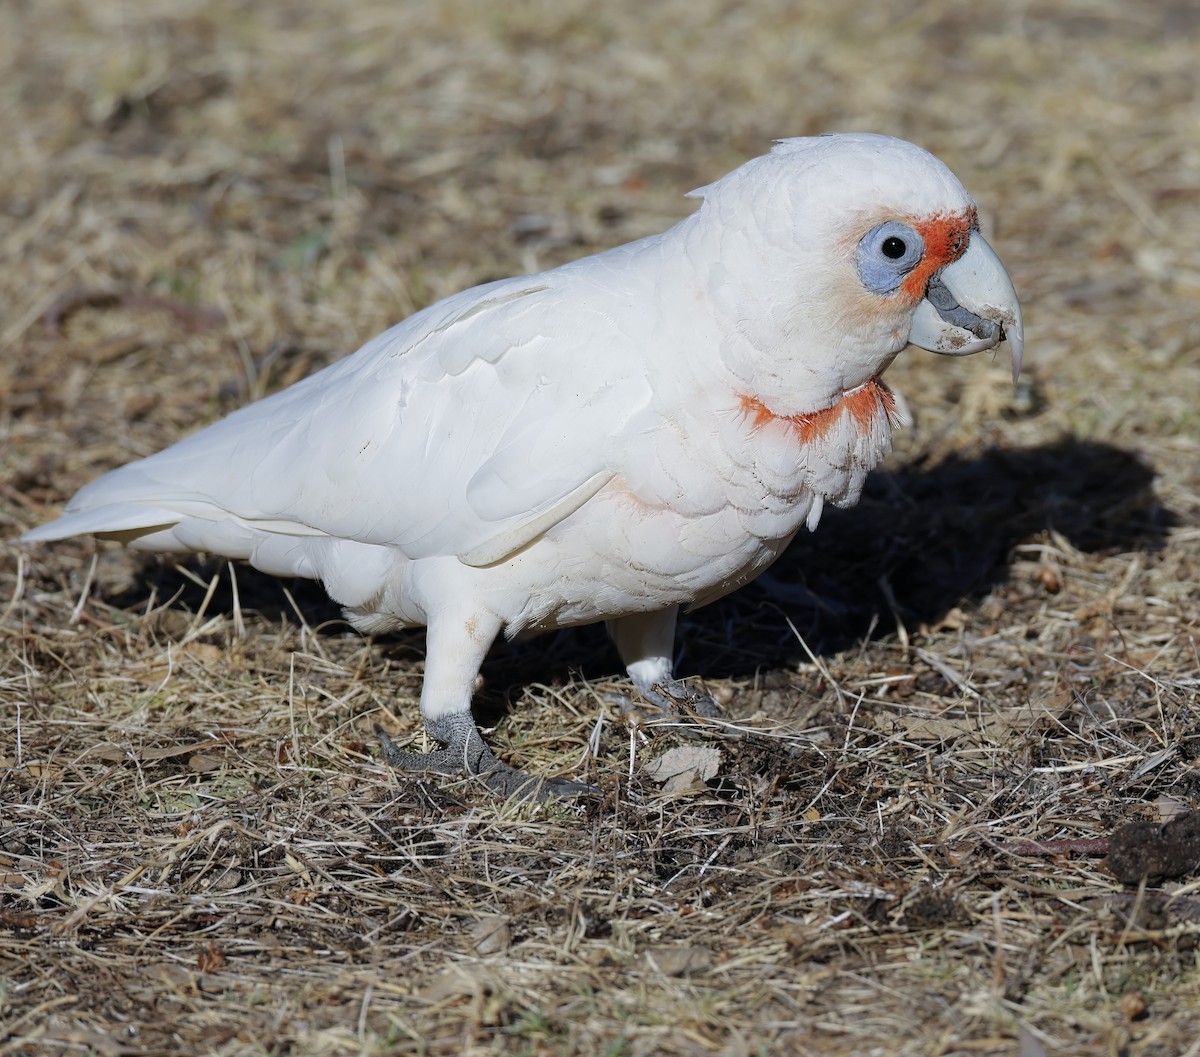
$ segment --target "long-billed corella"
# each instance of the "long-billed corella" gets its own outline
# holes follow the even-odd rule
[[[669,709],[681,698],[708,712],[712,702],[677,683],[671,662],[677,611],[721,597],[764,571],[803,525],[815,530],[824,506],[856,503],[868,473],[890,448],[894,401],[881,376],[908,343],[951,355],[980,352],[1008,340],[1016,378],[1023,344],[1020,308],[1006,271],[979,231],[975,204],[945,164],[909,142],[866,133],[786,140],[696,193],[701,208],[667,231],[536,275],[491,282],[438,302],[379,335],[353,354],[149,457],[115,469],[77,492],[58,520],[25,533],[26,542],[90,533],[152,551],[202,551],[242,560],[271,574],[317,578],[361,631],[426,625],[427,655],[420,706],[427,734],[442,747],[424,753],[399,749],[384,735],[385,757],[401,769],[473,774],[501,795],[581,792],[591,787],[562,779],[535,780],[495,757],[471,717],[471,699],[479,667],[496,637],[604,620],[635,686],[651,705]]]

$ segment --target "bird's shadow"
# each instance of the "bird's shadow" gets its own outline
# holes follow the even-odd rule
[[[1140,455],[1108,444],[1070,439],[1025,449],[991,448],[974,458],[951,457],[930,466],[920,459],[898,469],[872,474],[856,508],[827,511],[816,533],[800,533],[775,565],[753,585],[690,617],[701,625],[683,634],[696,636],[702,646],[689,670],[701,675],[735,677],[808,659],[803,645],[819,655],[851,648],[870,637],[891,634],[900,622],[909,630],[935,625],[954,607],[979,601],[1010,579],[1015,549],[1022,543],[1063,539],[1076,551],[1092,554],[1161,550],[1176,517],[1159,503],[1153,487],[1155,471]],[[739,625],[753,616],[752,626],[759,631],[771,625],[763,613],[777,612],[777,633],[756,641],[737,634]]]
[[[802,532],[770,570],[750,586],[681,619],[677,671],[682,677],[743,678],[808,659],[804,647],[824,655],[894,631],[899,620],[908,629],[934,624],[954,607],[980,600],[1009,578],[1014,547],[1055,532],[1079,552],[1092,553],[1159,550],[1176,519],[1153,494],[1154,470],[1139,455],[1105,443],[1065,440],[1027,449],[992,448],[973,458],[952,457],[930,465],[919,459],[901,468],[871,475],[859,505],[849,510],[827,510],[816,533]],[[495,646],[483,671],[491,690],[479,704],[487,714],[502,710],[505,697],[531,682],[554,683],[577,671],[594,678],[616,675],[622,668],[600,625]],[[301,615],[311,627],[338,625],[341,614],[316,583],[292,581],[286,596],[277,579],[240,566],[237,573],[238,603],[273,620]],[[141,581],[111,603],[143,604],[153,585],[161,595],[176,595],[172,605],[195,612],[206,592],[151,559],[142,566]],[[207,604],[207,613],[232,612],[235,602],[226,576]],[[408,632],[395,640],[397,648],[409,654],[421,641]],[[214,567],[196,562],[194,568],[206,582]]]

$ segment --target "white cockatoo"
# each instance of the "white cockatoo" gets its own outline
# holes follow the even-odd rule
[[[703,605],[750,581],[776,559],[801,527],[816,528],[824,506],[856,503],[868,473],[888,451],[895,404],[881,376],[906,344],[959,356],[1009,342],[1015,379],[1022,354],[1022,320],[1013,284],[979,230],[975,204],[945,164],[911,143],[879,135],[840,134],[788,140],[697,192],[700,208],[667,231],[539,274],[488,283],[442,300],[374,338],[352,355],[150,457],[113,470],[77,492],[58,520],[25,533],[26,542],[90,533],[150,551],[201,551],[243,560],[270,574],[317,578],[362,632],[426,625],[427,657],[420,707],[428,736],[443,747],[427,752],[400,750],[383,734],[385,757],[399,769],[474,774],[498,793],[580,792],[591,787],[563,780],[536,782],[495,757],[471,717],[471,700],[480,665],[496,637],[605,620],[636,690],[660,707],[681,695],[671,664],[678,607]]]

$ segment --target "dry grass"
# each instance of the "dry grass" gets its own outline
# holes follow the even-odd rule
[[[1189,4],[1026,0],[990,11],[945,0],[904,6],[666,3],[469,3],[16,0],[0,7],[0,248],[0,537],[35,524],[87,480],[325,362],[421,305],[478,280],[545,266],[661,227],[690,208],[680,195],[762,150],[771,136],[864,127],[912,137],[945,157],[977,195],[1027,306],[1030,371],[1014,394],[1003,364],[908,355],[891,376],[917,417],[859,509],[832,517],[758,585],[686,622],[683,665],[728,699],[729,725],[698,742],[722,753],[718,778],[672,797],[646,777],[645,762],[686,738],[623,728],[604,700],[617,664],[598,632],[579,632],[498,651],[480,706],[500,720],[493,742],[539,770],[571,772],[597,737],[585,769],[609,792],[597,804],[495,805],[469,787],[406,782],[377,765],[370,724],[415,732],[421,636],[366,642],[350,634],[315,588],[197,564],[174,568],[78,543],[0,557],[0,1054],[698,1053],[1195,1055],[1200,1052],[1199,882],[1124,890],[1089,857],[1021,858],[1004,842],[1089,837],[1199,798],[1200,468],[1200,25]]]

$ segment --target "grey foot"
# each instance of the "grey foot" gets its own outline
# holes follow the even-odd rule
[[[722,715],[721,709],[710,695],[687,686],[683,681],[674,679],[664,683],[657,683],[647,687],[638,687],[638,692],[647,707],[645,711],[649,712],[651,722],[684,718],[714,719]],[[623,696],[617,700],[624,714],[638,710],[638,704]]]
[[[538,778],[526,774],[499,760],[487,745],[468,714],[454,713],[425,724],[430,737],[444,744],[444,748],[425,753],[417,753],[399,748],[377,723],[374,729],[380,739],[384,759],[390,766],[405,772],[432,772],[448,775],[467,774],[476,777],[493,792],[502,797],[542,800],[554,795],[561,796],[595,795],[601,792],[594,786],[564,779]]]

